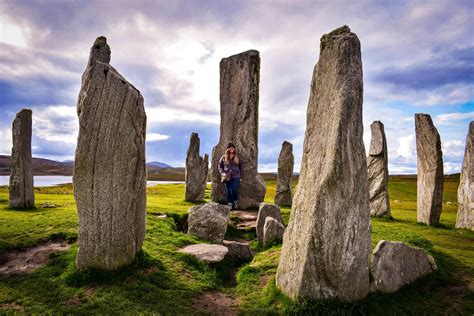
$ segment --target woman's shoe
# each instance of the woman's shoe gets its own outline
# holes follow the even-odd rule
[[[238,201],[234,201],[233,205],[233,209],[235,210],[238,209]]]

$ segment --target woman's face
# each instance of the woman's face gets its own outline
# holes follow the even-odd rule
[[[234,153],[235,149],[234,147],[230,147],[229,149],[228,147],[228,151],[232,154]]]

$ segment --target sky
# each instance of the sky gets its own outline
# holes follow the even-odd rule
[[[370,123],[378,119],[384,123],[388,144],[390,174],[416,173],[416,155],[414,113],[430,113],[441,136],[445,173],[460,172],[468,125],[474,118],[474,1],[377,1],[373,0],[353,1],[197,1],[52,1],[0,0],[0,154],[11,154],[11,124],[16,112],[24,108],[33,109],[33,156],[63,161],[74,159],[78,128],[76,109],[81,77],[87,63],[90,48],[97,36],[106,36],[112,52],[111,64],[144,95],[148,123],[146,149],[147,160],[164,162],[176,167],[183,167],[191,133],[198,132],[201,142],[201,154],[211,153],[219,138],[220,111],[219,98],[219,63],[221,59],[251,49],[259,50],[261,58],[259,118],[259,172],[276,171],[278,155],[284,139],[294,144],[295,172],[299,172],[306,124],[306,114],[313,68],[318,59],[320,36],[342,25],[348,25],[361,41],[364,81],[364,140],[367,152],[370,144]]]

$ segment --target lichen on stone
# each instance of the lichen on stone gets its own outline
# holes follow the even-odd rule
[[[320,40],[320,52],[322,52],[328,45],[334,37],[342,34],[349,33],[351,32],[350,28],[346,25],[344,25],[334,30],[329,33],[323,35]]]

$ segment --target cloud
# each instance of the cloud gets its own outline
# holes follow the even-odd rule
[[[10,24],[5,16],[0,16],[0,42],[8,44],[22,47],[26,47],[25,40],[22,33],[22,29],[19,26]]]
[[[399,157],[407,158],[411,158],[415,156],[416,154],[416,149],[415,136],[416,135],[412,134],[407,136],[401,137],[398,139],[399,143],[399,147],[397,149],[397,153]]]
[[[413,113],[426,111],[427,105],[439,128],[443,143],[465,139],[467,117],[458,120],[456,113],[470,112],[469,105],[474,100],[473,77],[473,57],[474,44],[470,28],[472,3],[468,1],[402,2],[381,2],[371,0],[359,2],[293,1],[275,1],[270,5],[264,1],[134,1],[116,0],[113,6],[103,1],[59,2],[47,7],[40,1],[0,1],[1,20],[10,35],[0,42],[0,135],[9,135],[12,116],[23,107],[34,108],[37,148],[43,153],[51,153],[53,146],[59,146],[55,153],[71,156],[77,123],[74,112],[81,78],[91,46],[96,36],[105,35],[112,50],[111,64],[143,93],[148,120],[148,134],[169,138],[149,142],[154,136],[148,137],[147,157],[176,165],[183,165],[190,133],[196,131],[200,132],[202,152],[210,152],[219,139],[219,65],[220,59],[248,49],[259,49],[261,57],[259,124],[259,162],[262,169],[275,167],[282,140],[286,139],[294,144],[295,163],[300,163],[306,122],[306,111],[313,67],[318,58],[319,37],[342,24],[348,24],[361,40],[364,77],[364,142],[370,142],[370,123],[374,120],[384,121],[389,147],[390,169],[399,172],[416,172],[416,157],[398,155],[398,150],[405,155],[412,149],[405,138],[414,133]],[[70,116],[61,116],[51,110],[57,106],[70,107]],[[460,159],[457,154],[450,158],[454,166]]]
[[[417,90],[436,89],[447,85],[460,84],[474,84],[474,53],[474,46],[468,47],[451,49],[447,51],[438,51],[434,52],[424,61],[412,64],[402,67],[382,69],[375,77],[376,80],[392,85],[394,89],[405,90]]]
[[[164,140],[166,140],[171,136],[165,135],[164,135],[156,133],[151,133],[146,135],[146,141],[148,142],[152,142]]]
[[[461,120],[474,120],[474,112],[464,112],[462,113],[457,112],[453,113],[448,113],[437,115],[434,119],[435,123],[438,124],[459,124],[460,119]]]

